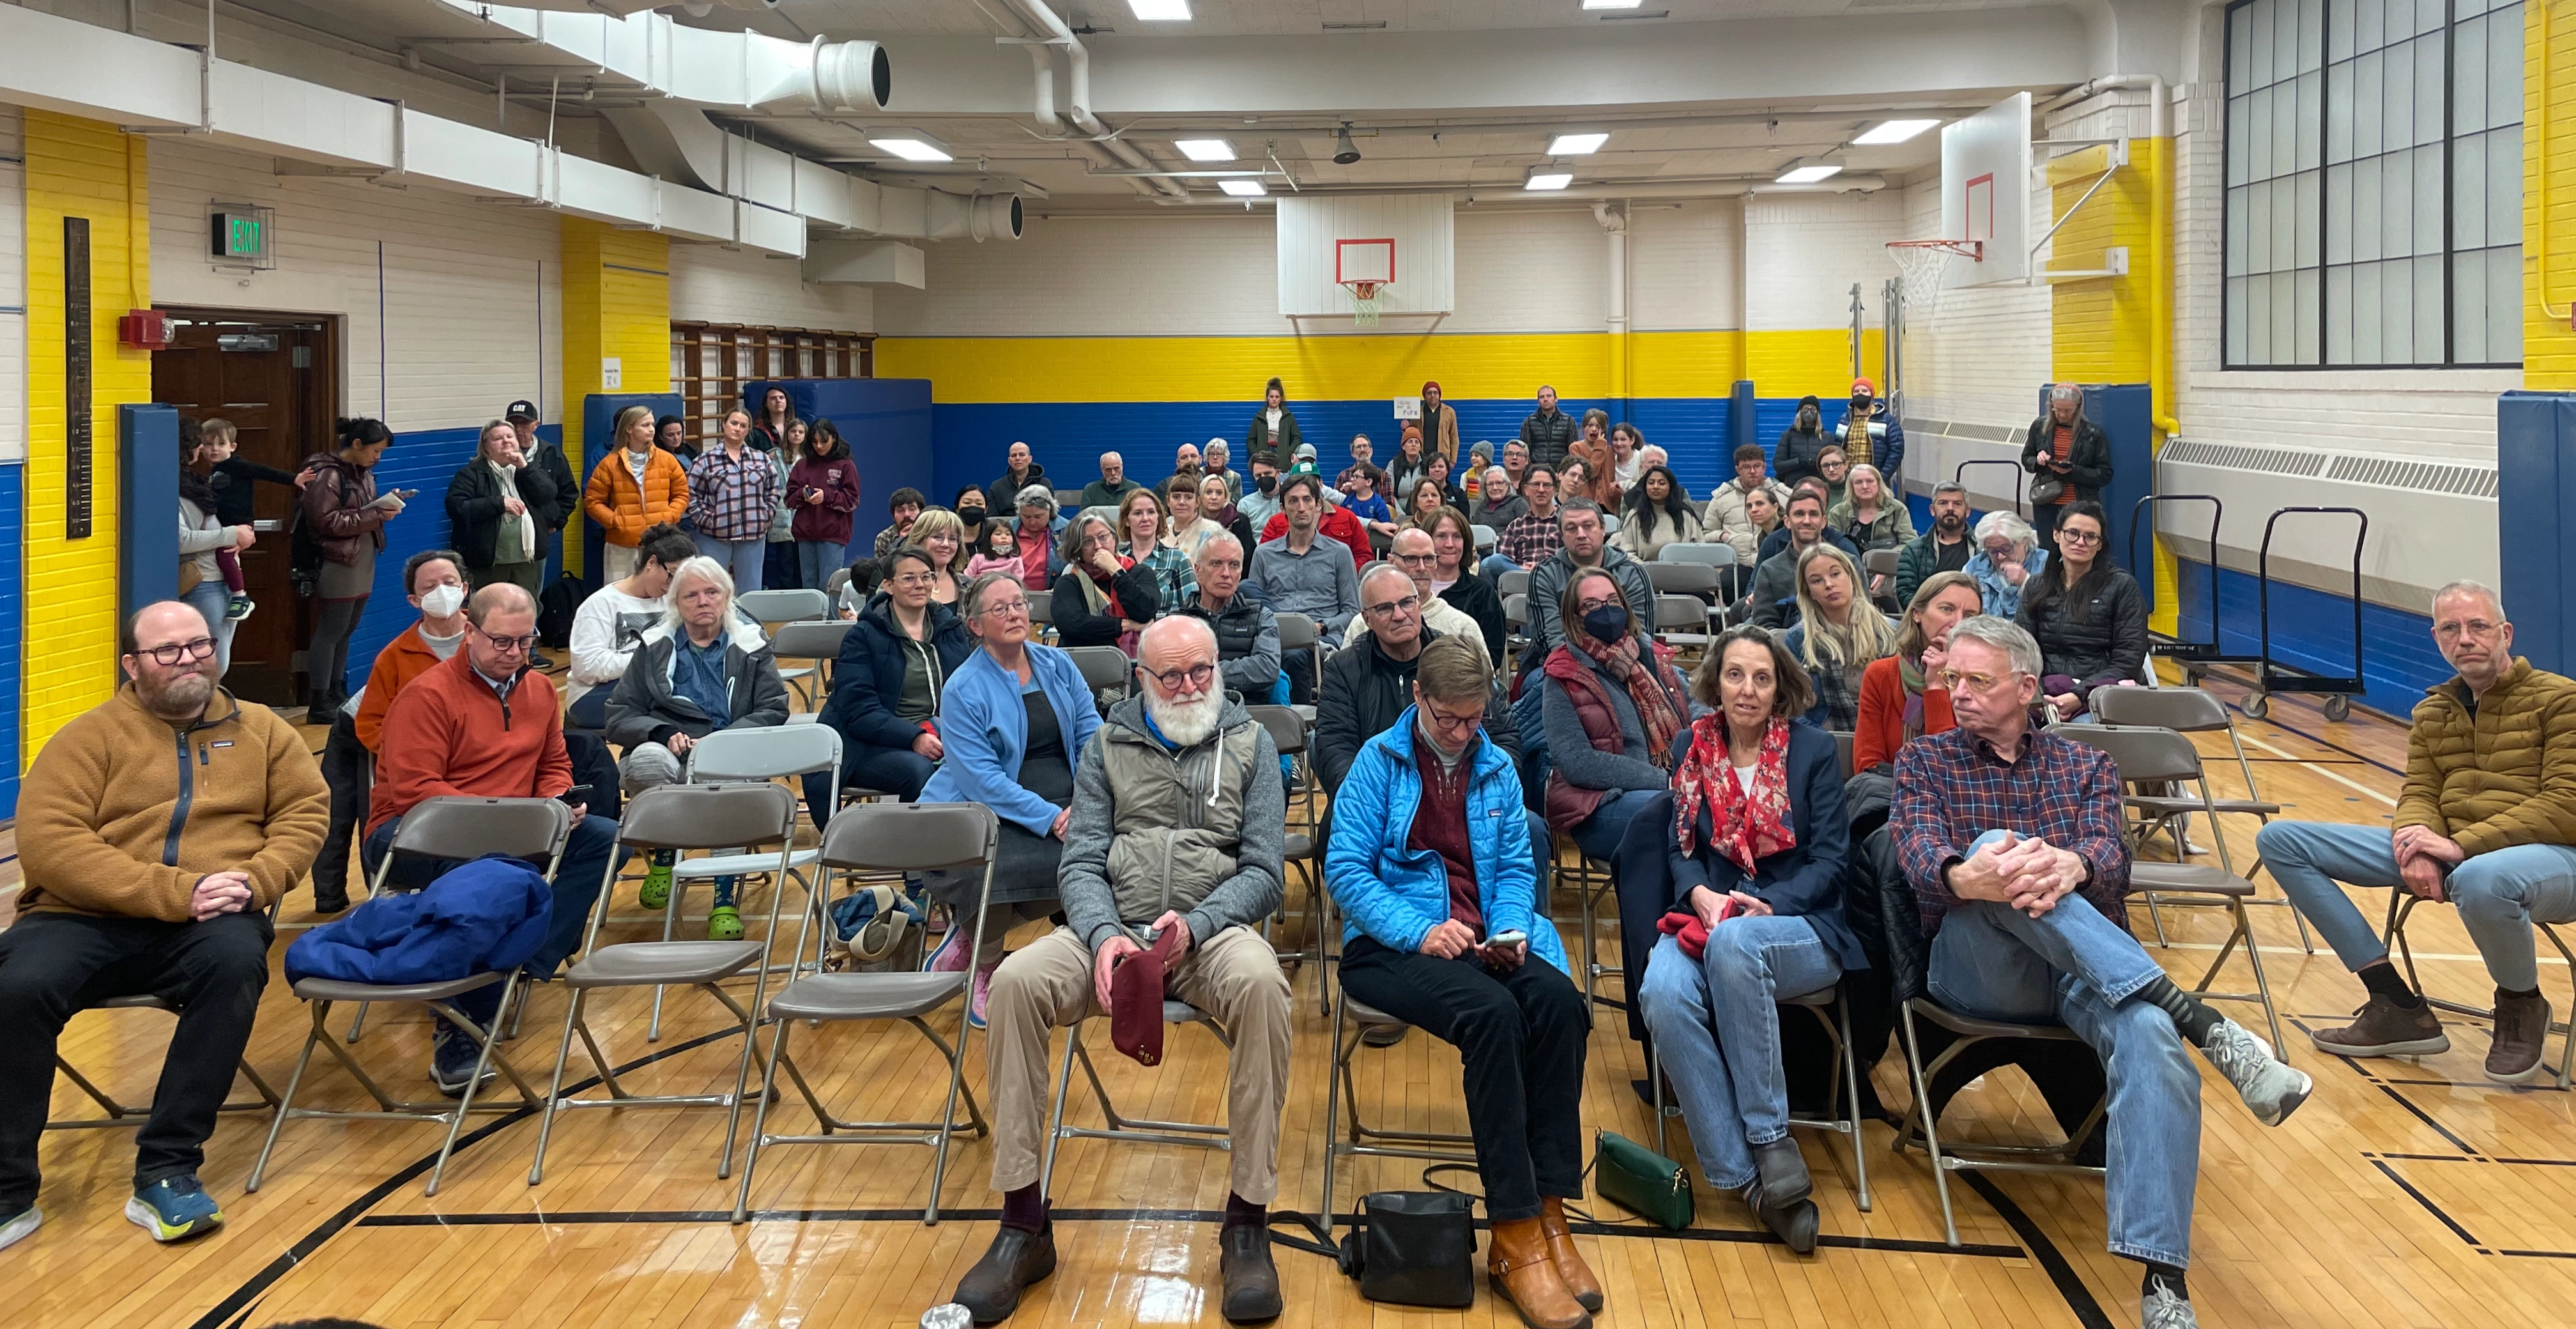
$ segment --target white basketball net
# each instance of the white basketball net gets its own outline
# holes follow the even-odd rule
[[[1367,281],[1350,281],[1343,283],[1351,291],[1354,307],[1354,327],[1373,327],[1379,325],[1379,295],[1386,283]]]
[[[1976,258],[1982,246],[1972,241],[1911,241],[1890,243],[1886,248],[1900,270],[1903,297],[1907,306],[1927,312],[1937,308],[1944,290],[1943,282],[1947,269],[1953,260],[1961,257]]]

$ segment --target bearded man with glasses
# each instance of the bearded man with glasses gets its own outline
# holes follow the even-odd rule
[[[550,679],[527,663],[537,641],[535,601],[521,586],[496,581],[475,591],[467,603],[463,649],[407,684],[386,715],[362,865],[371,875],[388,852],[402,816],[423,800],[442,796],[559,798],[571,792],[575,779],[562,734],[562,710]],[[532,978],[545,979],[576,947],[617,837],[614,819],[587,815],[586,801],[574,799],[570,833],[554,879],[550,930],[524,968]],[[442,1093],[461,1096],[479,1058],[476,1041],[443,1021],[433,1034],[432,1081]],[[408,856],[394,864],[390,879],[407,889],[421,887],[455,864]],[[495,984],[453,999],[459,1012],[484,1023],[495,1017],[503,988]]]
[[[1025,1288],[1049,1276],[1057,1262],[1041,1177],[1051,1031],[1110,1010],[1113,971],[1149,947],[1166,957],[1166,993],[1213,1015],[1231,1039],[1227,1113],[1231,1188],[1219,1237],[1223,1316],[1235,1324],[1272,1319],[1283,1309],[1265,1219],[1277,1191],[1278,1128],[1290,1064],[1290,988],[1258,926],[1282,901],[1286,814],[1277,750],[1266,729],[1221,690],[1217,636],[1202,619],[1176,614],[1146,626],[1139,641],[1140,693],[1119,703],[1081,751],[1061,856],[1062,924],[1040,940],[1007,956],[993,978],[988,1003],[988,1076],[993,1105],[994,1185],[1004,1199],[994,1241],[953,1294],[980,1326],[1008,1318]]]
[[[24,1238],[40,1225],[38,1150],[54,1081],[56,1039],[73,1012],[111,997],[151,993],[178,1007],[179,1017],[148,1118],[139,1133],[129,1218],[165,1243],[211,1231],[224,1217],[195,1175],[247,1042],[268,970],[272,906],[311,867],[325,833],[329,796],[304,738],[266,707],[243,706],[217,684],[217,643],[204,618],[189,604],[166,600],[136,614],[121,663],[131,681],[47,740],[27,773],[19,806],[18,849],[24,880],[15,924],[0,934],[0,1248]]]

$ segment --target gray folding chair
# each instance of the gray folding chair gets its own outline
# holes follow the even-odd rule
[[[1054,634],[1051,594],[1041,593],[1028,594],[1024,592],[1031,625],[1032,638],[1051,639]]]
[[[1652,588],[1659,594],[1691,595],[1713,599],[1718,591],[1721,579],[1718,570],[1710,564],[1698,562],[1665,561],[1660,560],[1641,564],[1647,574]]]
[[[1708,604],[1692,595],[1682,594],[1657,594],[1654,598],[1655,637],[1679,653],[1704,652],[1713,639],[1710,629]]]
[[[1528,595],[1515,594],[1503,597],[1503,607],[1507,625],[1506,646],[1507,656],[1516,656],[1518,651],[1527,645],[1526,630],[1528,622]],[[1504,672],[1508,673],[1515,665],[1514,660],[1506,660]]]
[[[1804,1009],[1818,1022],[1832,1046],[1834,1057],[1826,1101],[1841,1108],[1843,1115],[1826,1118],[1789,1118],[1788,1126],[1827,1131],[1848,1137],[1852,1145],[1857,1208],[1864,1213],[1872,1209],[1861,1124],[1864,1119],[1859,1096],[1860,1077],[1850,1025],[1850,1012],[1840,980],[1830,987],[1803,995],[1777,999],[1779,1009]],[[1657,1151],[1668,1154],[1665,1080],[1649,1044],[1649,1077],[1654,1093]]]
[[[2269,1025],[2273,1046],[2286,1057],[2286,1046],[2245,905],[2255,892],[2253,883],[2220,867],[2132,860],[2130,882],[2153,906],[2159,902],[2226,909],[2234,926],[2204,975],[2191,990],[2207,999],[2260,1003]],[[2171,729],[2097,724],[2059,725],[2051,732],[2110,754],[2124,785],[2160,781],[2179,791],[2187,785],[2200,791],[2196,809],[2215,816],[2199,754],[2189,738]],[[2254,992],[2216,992],[2209,989],[2237,945],[2242,944],[2256,983]],[[2160,901],[2160,896],[2184,896],[2181,900]]]
[[[1110,646],[1067,647],[1067,653],[1078,668],[1098,703],[1104,706],[1124,697],[1132,690],[1134,661],[1123,652]]]
[[[832,597],[821,590],[791,588],[743,592],[737,595],[734,603],[736,610],[760,624],[765,631],[775,631],[776,626],[795,622],[833,619]]]
[[[1320,782],[1311,769],[1311,747],[1305,723],[1291,708],[1257,703],[1246,707],[1247,712],[1268,731],[1281,757],[1289,759],[1304,777],[1292,795],[1292,806],[1302,810],[1286,834],[1284,866],[1298,870],[1309,890],[1309,900],[1301,932],[1311,937],[1311,950],[1303,939],[1298,951],[1277,953],[1282,965],[1295,965],[1314,959],[1323,975],[1324,1011],[1329,1014],[1331,965],[1334,961],[1330,898],[1322,879],[1322,829],[1318,822],[1314,796]],[[1286,920],[1286,901],[1284,893],[1277,919]],[[1269,940],[1270,920],[1264,920],[1265,940]]]
[[[1154,1143],[1230,1151],[1230,1129],[1224,1124],[1128,1118],[1119,1113],[1083,1042],[1083,1030],[1094,1021],[1085,1017],[1068,1030],[1068,1044],[1050,1116],[1047,1147],[1040,1179],[1040,1194],[1048,1194],[1060,1141],[1073,1138],[1094,1138],[1135,1143]],[[1074,1066],[1079,1063],[1104,1116],[1104,1127],[1080,1127],[1067,1124],[1066,1107]],[[1167,997],[1163,1003],[1163,1020],[1170,1026],[1196,1025],[1208,1029],[1230,1053],[1233,1047],[1230,1034],[1213,1016],[1190,1003]]]
[[[686,782],[696,785],[790,779],[828,771],[837,790],[843,745],[838,731],[826,725],[757,729],[721,730],[694,744],[687,758]],[[688,885],[694,882],[712,883],[718,877],[768,876],[777,868],[775,855],[756,852],[722,852],[680,860],[673,865],[671,897],[662,912],[663,942],[674,942]],[[816,850],[796,848],[789,853],[787,875],[772,882],[772,890],[783,890],[790,876],[805,888],[810,905],[819,909],[819,898],[806,874],[816,859]],[[656,987],[646,1041],[659,1041],[664,992]],[[790,953],[790,970],[799,962],[801,948]],[[823,958],[818,944],[816,964]]]
[[[448,980],[407,984],[378,984],[318,978],[297,980],[292,990],[311,1012],[307,1036],[245,1189],[257,1192],[286,1121],[293,1119],[371,1119],[434,1122],[448,1128],[424,1194],[435,1196],[465,1118],[471,1112],[535,1109],[540,1101],[532,1086],[499,1049],[501,1014],[485,1029],[466,1017],[453,1003],[456,997],[500,983],[504,988],[498,1010],[506,1015],[523,984],[521,968]],[[402,1101],[390,1096],[326,1027],[332,1003],[416,1002],[475,1040],[479,1050],[475,1069],[456,1103]],[[440,797],[421,801],[402,816],[389,851],[380,862],[371,889],[380,893],[396,857],[406,855],[448,860],[471,860],[494,852],[545,862],[544,875],[551,886],[572,826],[570,808],[556,799]],[[316,1046],[326,1049],[378,1104],[377,1111],[325,1110],[293,1107]],[[488,1070],[497,1068],[519,1092],[519,1102],[475,1106],[475,1095]]]
[[[1658,552],[1655,563],[1670,564],[1703,565],[1722,571],[1735,565],[1737,561],[1734,548],[1729,544],[1717,541],[1704,542],[1676,542],[1665,545]]]
[[[1621,528],[1621,522],[1618,515],[1605,509],[1601,514],[1601,518],[1605,535],[1615,536]]]
[[[2489,1022],[2494,1020],[2494,1010],[2446,1000],[2430,995],[2418,975],[2405,928],[2420,899],[2404,888],[2392,888],[2383,942],[2404,966],[2408,981],[2433,1008]],[[2576,1082],[2576,1019],[2552,1021],[2543,1035],[2566,1033],[2560,1065],[2556,1070],[2556,1086],[2563,1091]],[[2576,954],[2551,924],[2533,920],[2533,925],[2554,945],[2572,973],[2576,973]]]
[[[843,590],[852,580],[851,569],[847,567],[834,570],[827,578],[823,590],[828,598],[837,601]]]
[[[771,635],[771,650],[779,665],[780,678],[803,699],[809,710],[818,710],[827,691],[827,664],[836,660],[852,624],[838,620],[792,622],[777,627]],[[791,667],[782,662],[798,659],[807,663]]]
[[[1344,993],[1334,1006],[1325,1131],[1327,1146],[1318,1213],[1327,1224],[1333,1213],[1334,1172],[1339,1159],[1350,1156],[1402,1157],[1473,1166],[1472,1135],[1368,1128],[1361,1113],[1349,1061],[1365,1040],[1370,1047],[1394,1047],[1409,1025]],[[1347,1131],[1340,1124],[1345,1107],[1348,1115]]]
[[[1891,547],[1868,550],[1863,554],[1862,561],[1863,571],[1870,576],[1883,576],[1893,578],[1897,573],[1900,550]]]
[[[56,1070],[108,1114],[101,1118],[50,1118],[42,1129],[51,1130],[140,1127],[149,1119],[149,1106],[124,1105],[84,1075],[58,1052],[55,1058]],[[259,1098],[255,1101],[226,1102],[219,1112],[271,1111],[280,1105],[280,1097],[244,1056],[239,1065],[240,1074],[249,1081]],[[106,998],[82,1009],[99,1011],[154,1010],[176,1015],[180,1008],[149,992]]]
[[[1320,626],[1306,614],[1293,612],[1279,612],[1275,616],[1283,653],[1302,648],[1317,648],[1310,650],[1313,694],[1319,697],[1322,689],[1322,671],[1324,652],[1320,647]],[[1301,703],[1291,707],[1309,727],[1314,723],[1314,705]]]
[[[758,1011],[764,1002],[769,971],[764,959],[776,934],[796,822],[797,797],[774,783],[665,785],[646,790],[624,804],[618,837],[620,848],[644,852],[710,850],[731,846],[776,846],[776,857],[766,869],[778,876],[763,937],[757,941],[665,941],[598,945],[605,909],[593,908],[582,957],[564,976],[571,996],[529,1175],[530,1186],[542,1181],[544,1159],[555,1118],[565,1109],[581,1107],[712,1106],[728,1109],[728,1128],[716,1176],[729,1177],[744,1091],[751,1069]],[[591,994],[609,989],[690,985],[709,994],[735,1016],[744,1034],[731,1093],[643,1096],[628,1093],[583,1017]],[[564,1093],[564,1074],[574,1034],[578,1033],[610,1098],[578,1099]],[[748,1009],[718,985],[748,969],[756,973],[752,1003]],[[616,877],[615,855],[603,872],[602,896]]]
[[[1490,554],[1498,543],[1498,534],[1492,526],[1483,524],[1472,524],[1471,529],[1472,542],[1475,554],[1481,557]]]
[[[2251,815],[2263,824],[2282,807],[2261,799],[2250,760],[2232,724],[2232,713],[2216,695],[2198,687],[2113,687],[2096,688],[2088,702],[2098,720],[2111,725],[2162,727],[2186,734],[2225,733],[2238,766],[2248,797],[2207,800],[2207,808],[2226,815]],[[2204,811],[2203,800],[2133,792],[2124,802],[2141,818],[2135,838],[2139,844],[2160,828],[2172,836],[2180,858],[2191,813]],[[2224,870],[2235,873],[2226,837],[2213,816],[2209,828]],[[2306,954],[2315,954],[2315,946],[2303,916],[2291,909]],[[2254,898],[2248,904],[2292,908],[2286,894],[2273,898]],[[2253,880],[2263,867],[2259,855],[2242,875]]]
[[[963,1077],[964,1003],[972,976],[966,972],[822,973],[794,978],[767,1005],[773,1040],[764,1063],[761,1094],[732,1221],[746,1222],[756,1165],[763,1148],[788,1144],[916,1144],[934,1147],[934,1169],[923,1222],[935,1225],[951,1137],[962,1128],[984,1137],[989,1129]],[[810,1023],[902,1020],[937,1047],[952,1069],[941,1121],[845,1121],[834,1115],[783,1050],[790,1026],[801,1019]],[[987,905],[999,823],[991,808],[972,803],[855,805],[830,818],[819,855],[828,882],[832,874],[886,874],[981,868],[985,875],[970,936],[979,935]],[[783,1065],[819,1124],[818,1134],[768,1134],[767,1116]],[[960,1019],[955,1043],[941,1037],[926,1019],[953,1000],[959,1003]],[[816,916],[810,911],[800,925],[799,952]],[[965,1098],[969,1119],[960,1123],[954,1113],[961,1093]]]
[[[1502,572],[1497,579],[1497,592],[1506,599],[1515,595],[1525,595],[1528,590],[1532,574],[1526,569],[1514,568]]]

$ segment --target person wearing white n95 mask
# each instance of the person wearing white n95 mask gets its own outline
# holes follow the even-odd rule
[[[421,611],[420,620],[397,635],[378,654],[359,693],[329,715],[331,726],[322,755],[322,773],[331,793],[331,812],[326,839],[313,871],[317,913],[335,913],[347,907],[346,884],[353,833],[367,811],[370,790],[369,757],[379,749],[382,723],[394,698],[408,681],[454,654],[463,640],[466,589],[463,558],[450,550],[432,550],[413,555],[405,564],[404,580],[409,602]]]

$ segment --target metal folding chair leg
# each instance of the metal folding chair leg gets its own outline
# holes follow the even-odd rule
[[[2405,934],[2405,925],[2419,899],[2402,888],[2393,888],[2383,943],[2400,957],[2409,983],[2434,1009],[2492,1022],[2495,1010],[2463,1004],[2432,996],[2418,976],[2410,944]],[[2556,1070],[2556,1084],[2562,1091],[2576,1086],[2576,1011],[2570,1011],[2568,1020],[2552,1021],[2544,1035],[2565,1034],[2560,1063]],[[2535,920],[2533,924],[2569,964],[2571,975],[2576,975],[2576,955],[2551,924]]]
[[[2276,1054],[2287,1061],[2287,1048],[2261,959],[2258,945],[2252,931],[2246,900],[2230,898],[2226,901],[2233,921],[2233,929],[2207,969],[2190,991],[2206,1000],[2256,1002],[2262,1006]],[[2211,987],[2239,941],[2243,945],[2257,987],[2253,993],[2211,991]]]
[[[1859,1094],[1860,1077],[1850,1032],[1848,1004],[1838,991],[1833,1004],[1838,1017],[1828,1017],[1821,1009],[1805,1006],[1822,1025],[1835,1050],[1836,1064],[1828,1086],[1827,1102],[1845,1104],[1847,1117],[1832,1119],[1790,1117],[1790,1127],[1829,1131],[1849,1137],[1852,1146],[1857,1209],[1865,1213],[1872,1211]],[[1669,1156],[1665,1078],[1661,1073],[1659,1060],[1650,1049],[1647,1064],[1657,1136],[1657,1152]]]
[[[730,1178],[742,1104],[756,1042],[758,1022],[750,1011],[713,982],[690,985],[707,992],[734,1014],[746,1041],[738,1061],[737,1083],[732,1093],[685,1095],[638,1095],[627,1092],[583,1016],[589,993],[587,988],[573,988],[548,1093],[538,1105],[541,1126],[529,1176],[530,1186],[541,1183],[545,1155],[556,1116],[564,1109],[587,1107],[726,1107],[729,1113],[727,1137],[717,1173],[718,1180]],[[565,1097],[563,1080],[573,1036],[578,1033],[610,1098],[588,1099]]]
[[[56,1055],[56,1071],[65,1077],[109,1115],[101,1118],[69,1118],[49,1119],[44,1125],[43,1130],[65,1130],[140,1127],[148,1120],[150,1109],[123,1104],[86,1077],[67,1060]],[[258,1097],[255,1101],[228,1101],[219,1108],[219,1112],[232,1113],[275,1110],[280,1102],[280,1096],[245,1058],[239,1065],[239,1073],[249,1081]]]
[[[1334,1176],[1339,1158],[1347,1156],[1403,1157],[1474,1166],[1473,1136],[1430,1132],[1406,1132],[1367,1127],[1360,1111],[1348,1061],[1360,1047],[1362,1030],[1353,1030],[1344,1038],[1351,1003],[1348,993],[1334,1005],[1325,1130],[1327,1147],[1318,1217],[1328,1225],[1333,1211]],[[1430,1148],[1442,1144],[1469,1146],[1467,1150]],[[1371,1139],[1394,1142],[1386,1145],[1367,1144]],[[1346,1131],[1340,1120],[1346,1110],[1349,1119]]]
[[[1060,1141],[1074,1138],[1092,1138],[1206,1148],[1230,1152],[1230,1126],[1219,1124],[1128,1118],[1117,1110],[1081,1038],[1087,1019],[1076,1023],[1068,1032],[1068,1049],[1060,1072],[1040,1180],[1041,1194],[1048,1193]],[[1078,1061],[1107,1124],[1103,1129],[1068,1125],[1065,1110],[1074,1066]],[[1231,1052],[1231,1035],[1212,1017],[1202,1012],[1187,1022],[1205,1027]]]

